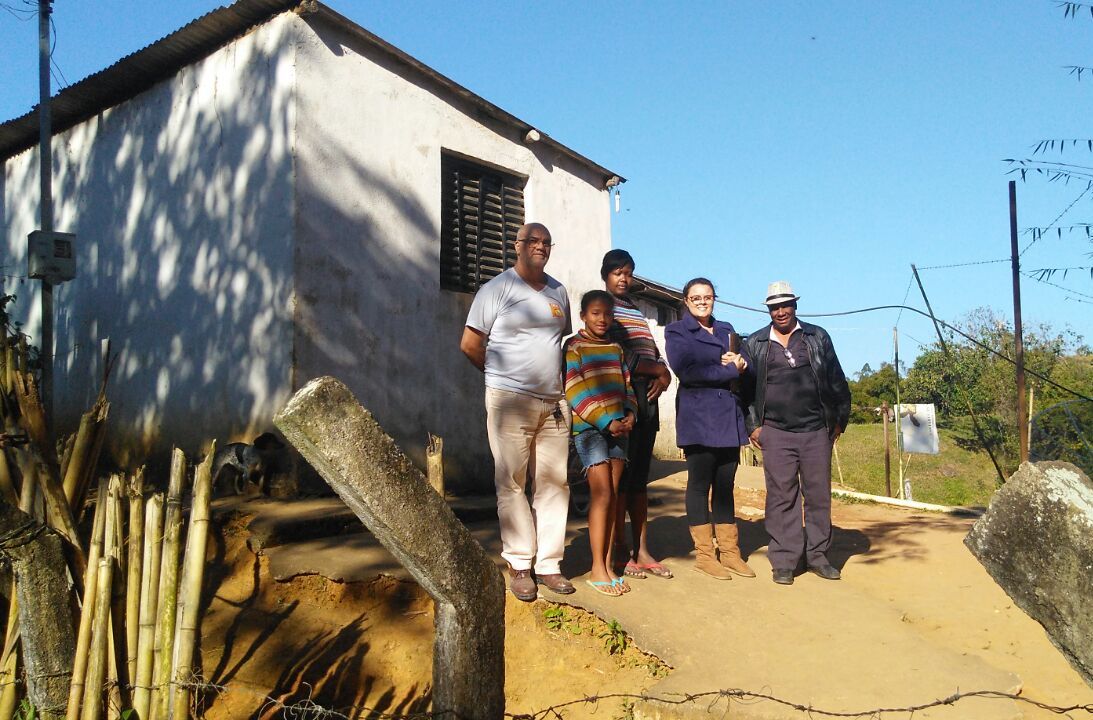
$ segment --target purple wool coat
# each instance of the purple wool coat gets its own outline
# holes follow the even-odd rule
[[[671,369],[679,381],[676,398],[676,430],[678,446],[699,445],[710,447],[737,447],[749,444],[740,399],[730,388],[730,382],[740,376],[735,365],[721,365],[720,357],[729,350],[729,333],[734,331],[731,323],[714,320],[714,333],[708,333],[693,316],[685,313],[683,319],[669,324],[665,330],[666,354]],[[739,352],[744,353],[742,341]]]

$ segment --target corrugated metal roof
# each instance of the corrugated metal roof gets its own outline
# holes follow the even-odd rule
[[[682,291],[641,276],[634,275],[634,280],[643,287],[632,290],[633,295],[644,298],[651,301],[676,307],[684,300]]]
[[[230,6],[216,9],[147,47],[123,58],[109,67],[66,88],[52,98],[51,103],[53,133],[57,134],[135,96],[177,73],[179,69],[208,56],[252,28],[289,9],[300,5],[300,0],[240,0]],[[0,158],[5,160],[37,144],[39,135],[37,106],[29,113],[0,125]]]
[[[113,65],[66,88],[52,98],[52,126],[55,135],[133,97],[176,74],[180,69],[205,57],[280,13],[293,10],[337,24],[394,59],[409,71],[456,95],[489,117],[517,129],[522,136],[534,128],[386,42],[331,9],[312,0],[239,0],[231,5],[214,10],[147,47],[123,58]],[[30,113],[0,124],[0,160],[6,160],[38,143],[38,116],[36,107]],[[625,183],[624,178],[561,144],[540,131],[540,143],[597,172],[606,186],[613,178]]]

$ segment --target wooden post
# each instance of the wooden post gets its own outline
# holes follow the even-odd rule
[[[884,466],[886,490],[886,495],[892,498],[891,477],[891,465],[890,467],[891,456],[889,438],[889,407],[887,401],[883,401],[881,407],[883,426],[884,454]]]
[[[61,538],[26,513],[6,503],[0,503],[0,530],[5,540],[0,556],[11,565],[16,590],[11,602],[17,609],[28,700],[43,720],[58,720],[62,718],[70,683],[75,646],[72,615],[70,611],[70,588]]]
[[[468,720],[501,720],[504,715],[504,625],[505,583],[497,567],[443,500],[344,384],[328,376],[310,382],[296,394],[273,420],[289,442],[293,444],[383,545],[399,560],[436,602],[432,712],[438,717],[459,717]]]
[[[1014,314],[1014,327],[1017,410],[1017,428],[1020,441],[1020,462],[1027,462],[1029,454],[1029,442],[1025,430],[1027,423],[1027,411],[1025,403],[1025,376],[1020,286],[1020,260],[1018,246],[1017,214],[1015,181],[1008,182],[1009,196],[1011,255]]]
[[[426,450],[427,472],[428,481],[433,488],[441,497],[445,497],[445,485],[443,465],[443,438],[429,433]]]

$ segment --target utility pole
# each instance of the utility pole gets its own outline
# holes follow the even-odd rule
[[[1020,441],[1020,462],[1027,462],[1029,458],[1029,441],[1026,429],[1027,423],[1027,413],[1025,389],[1026,385],[1025,378],[1020,286],[1020,261],[1018,247],[1017,213],[1015,181],[1011,180],[1008,184],[1009,200],[1012,281],[1013,290],[1016,379],[1017,411],[1017,428]]]
[[[39,0],[39,84],[40,96],[39,109],[40,151],[40,230],[47,235],[53,232],[52,175],[50,83],[50,30],[51,0]],[[52,443],[54,438],[53,387],[53,281],[49,276],[41,279],[41,326],[40,359],[42,367],[41,398],[45,415],[47,443]]]

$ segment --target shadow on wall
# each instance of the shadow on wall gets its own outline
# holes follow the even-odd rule
[[[339,377],[419,467],[425,468],[424,449],[429,432],[444,437],[445,467],[449,488],[458,491],[474,488],[474,480],[491,475],[482,396],[482,377],[463,357],[458,346],[472,295],[442,291],[439,286],[439,219],[440,177],[439,154],[424,175],[405,168],[382,177],[367,162],[344,136],[332,134],[321,124],[308,127],[307,150],[301,150],[298,171],[296,350],[297,388],[319,375]]]
[[[119,465],[164,464],[171,446],[182,447],[193,460],[209,439],[248,441],[270,427],[272,417],[306,380],[326,373],[341,378],[417,463],[423,467],[426,432],[445,438],[445,462],[456,488],[491,482],[480,376],[459,353],[458,344],[471,296],[439,290],[439,154],[430,176],[355,157],[343,137],[319,135],[327,125],[306,125],[297,134],[292,43],[285,40],[287,24],[248,36],[133,99],[55,138],[56,227],[77,233],[78,278],[55,289],[57,431],[71,433],[96,393],[102,372],[100,342],[108,337],[118,358],[110,383],[110,450]],[[37,160],[33,150],[7,162],[5,194],[37,197]],[[36,224],[37,206],[7,200],[2,221],[15,248]],[[21,294],[18,311],[33,317],[36,289]],[[313,164],[297,163],[297,143],[317,150]],[[352,117],[338,127],[356,133]]]
[[[266,48],[240,41],[226,50],[230,58],[201,61],[131,101],[110,110],[55,139],[57,228],[77,232],[78,278],[56,290],[56,404],[59,432],[71,432],[95,394],[101,373],[100,341],[108,337],[118,358],[109,387],[111,449],[120,464],[142,462],[149,453],[164,454],[171,444],[192,453],[210,437],[253,436],[287,396],[291,351],[291,161],[288,82],[280,81],[287,58],[270,42]],[[36,152],[10,162],[17,169],[8,189],[36,187]],[[247,70],[225,71],[234,62]]]

